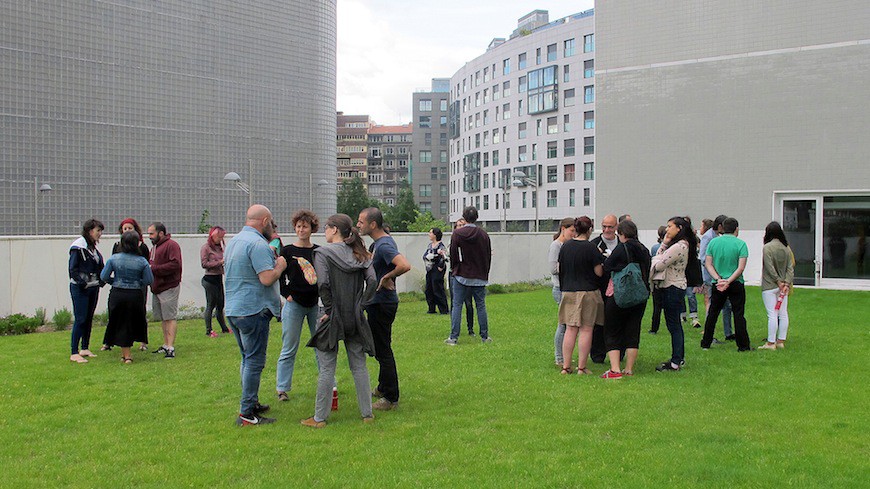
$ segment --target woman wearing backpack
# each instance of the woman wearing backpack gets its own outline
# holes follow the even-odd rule
[[[605,343],[611,368],[600,376],[604,379],[620,379],[624,375],[631,376],[638,353],[642,318],[647,304],[646,300],[632,306],[622,307],[618,304],[616,295],[621,291],[615,289],[612,278],[605,295]],[[617,225],[617,234],[620,242],[604,262],[604,271],[608,276],[622,271],[631,264],[637,264],[637,270],[641,275],[635,285],[643,288],[638,296],[649,295],[649,272],[651,264],[650,252],[637,238],[637,227],[631,220],[624,220]],[[625,369],[620,371],[620,352],[625,349]]]

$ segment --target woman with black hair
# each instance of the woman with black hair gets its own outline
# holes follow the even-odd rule
[[[101,280],[112,285],[108,303],[109,321],[106,334],[106,344],[109,346],[120,345],[122,352],[121,360],[126,364],[132,363],[131,350],[134,341],[147,342],[147,323],[144,294],[142,294],[142,288],[152,283],[153,275],[148,260],[139,254],[140,235],[134,231],[127,231],[121,237],[119,253],[113,254],[107,261],[101,273]]]
[[[682,217],[672,217],[667,224],[664,240],[657,253],[652,259],[650,274],[654,287],[661,290],[663,307],[666,325],[671,336],[672,350],[671,358],[656,367],[656,371],[679,371],[684,363],[685,348],[684,343],[684,334],[680,317],[680,305],[684,300],[687,283],[685,270],[689,260],[689,255],[697,255],[697,241],[694,231],[689,223]]]
[[[624,375],[632,376],[639,349],[641,324],[647,304],[646,300],[639,304],[628,307],[621,307],[616,303],[613,287],[608,286],[605,296],[605,319],[604,328],[606,348],[611,368],[600,377],[606,379],[620,379]],[[637,226],[630,220],[624,220],[616,226],[619,243],[605,261],[604,270],[606,277],[621,271],[633,263],[638,264],[644,282],[648,289],[651,261],[650,252],[638,239]],[[623,350],[625,354],[625,370],[620,370],[620,357]]]
[[[324,307],[324,314],[316,331],[307,346],[315,348],[320,367],[315,402],[315,412],[313,416],[301,421],[302,425],[317,428],[325,427],[330,413],[339,341],[344,342],[350,369],[355,385],[362,420],[367,423],[373,421],[370,382],[365,355],[374,356],[375,350],[373,337],[363,308],[376,293],[377,281],[370,254],[367,250],[359,233],[348,215],[336,214],[326,220],[324,234],[328,243],[315,251],[314,260],[319,294]]]
[[[104,229],[103,223],[95,219],[88,219],[83,226],[81,236],[72,243],[69,250],[69,263],[68,268],[70,280],[70,291],[73,305],[74,321],[71,336],[71,352],[70,361],[78,363],[88,363],[87,357],[96,357],[89,349],[89,344],[94,314],[99,296],[99,289],[105,284],[99,280],[104,264],[103,258],[96,246],[99,241]]]
[[[766,343],[758,348],[764,350],[774,350],[778,348],[784,348],[789,324],[788,308],[788,295],[793,285],[794,273],[794,256],[779,222],[773,221],[766,226],[763,240],[762,281],[761,279],[762,299],[767,312],[768,322],[768,333]]]
[[[425,296],[427,301],[429,314],[435,314],[437,309],[442,314],[448,314],[449,312],[444,284],[444,276],[446,269],[446,248],[442,241],[443,233],[440,228],[434,227],[429,232],[430,243],[423,255],[426,271],[426,281]]]
[[[144,235],[138,222],[132,218],[126,218],[119,223],[118,231],[120,236],[129,231],[135,231],[139,236],[138,254],[147,260],[150,256],[150,252],[147,246],[144,242]],[[107,326],[106,333],[103,340],[101,351],[110,351],[112,348],[108,341],[108,333],[110,328]],[[112,255],[116,254],[121,252],[121,239],[113,245],[112,251]],[[145,351],[148,349],[147,344],[147,330],[139,349],[141,351]],[[144,285],[142,289],[143,297],[143,303],[147,302],[147,295],[148,287]]]

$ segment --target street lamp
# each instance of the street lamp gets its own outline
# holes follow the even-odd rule
[[[53,190],[49,184],[45,183],[41,185],[38,184],[38,179],[34,178],[34,224],[35,234],[39,235],[39,197],[41,193],[49,192]]]
[[[237,187],[248,195],[249,207],[253,206],[253,187],[252,183],[253,167],[252,159],[249,159],[249,174],[248,172],[249,179],[248,183],[243,182],[239,174],[232,171],[228,173],[224,176],[224,180],[233,182]]]
[[[512,185],[519,187],[529,186],[535,189],[535,197],[533,201],[533,205],[535,209],[535,220],[534,231],[538,233],[538,215],[539,211],[538,200],[538,183],[532,179],[528,178],[524,172],[518,170],[513,172],[511,176],[513,179]]]

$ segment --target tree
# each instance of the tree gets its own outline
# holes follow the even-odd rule
[[[445,232],[450,228],[443,220],[434,218],[431,212],[427,211],[422,213],[418,210],[416,213],[416,219],[408,225],[408,232],[427,232],[433,228],[438,228]]]
[[[354,222],[361,210],[370,207],[380,207],[380,203],[376,200],[369,197],[366,192],[365,188],[361,179],[357,176],[350,180],[343,183],[340,187],[337,196],[337,212],[347,214]]]
[[[388,208],[385,213],[385,220],[390,224],[392,232],[407,232],[410,224],[416,220],[419,210],[414,200],[413,190],[408,182],[404,181],[400,185],[397,201],[395,206]]]
[[[197,234],[206,234],[210,231],[211,225],[209,222],[210,213],[208,209],[205,209],[202,213],[200,221],[197,228]]]

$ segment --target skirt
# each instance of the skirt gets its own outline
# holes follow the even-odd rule
[[[147,323],[145,303],[145,297],[141,289],[130,289],[112,288],[108,300],[108,308],[109,318],[106,335],[106,344],[112,346],[131,347],[135,341],[147,343]]]
[[[604,304],[599,291],[596,290],[592,291],[580,291],[570,292],[562,291],[562,295],[559,308],[559,323],[571,326],[591,326],[604,323]]]

